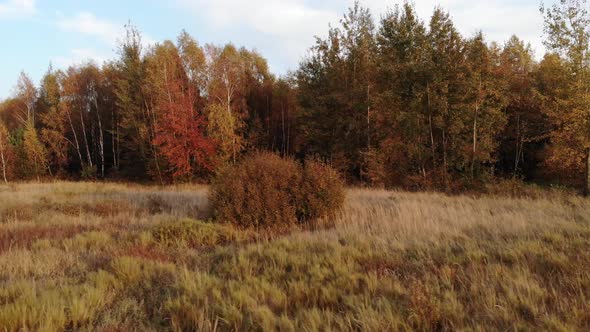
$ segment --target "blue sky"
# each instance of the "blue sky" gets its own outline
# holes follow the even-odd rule
[[[273,72],[281,74],[295,68],[309,46],[313,45],[314,35],[322,35],[327,31],[329,23],[336,24],[353,0],[177,0],[158,1],[152,0],[0,0],[0,37],[3,47],[0,51],[0,99],[8,97],[11,93],[19,72],[23,70],[38,82],[50,63],[59,68],[93,59],[99,63],[113,57],[125,23],[130,21],[141,30],[147,43],[175,38],[181,30],[185,29],[201,43],[224,43],[230,41],[237,45],[255,49],[267,58]],[[490,40],[504,41],[514,34],[531,43],[538,56],[544,52],[541,41],[542,29],[542,19],[539,13],[539,0],[522,0],[518,1],[498,0],[479,1],[461,0],[414,0],[416,8],[423,19],[427,19],[435,6],[440,5],[450,12],[458,28],[464,35],[469,36],[481,29]],[[366,0],[360,2],[365,6],[369,7],[377,18],[388,9],[401,1],[389,0]]]

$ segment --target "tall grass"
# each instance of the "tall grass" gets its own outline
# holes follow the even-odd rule
[[[297,231],[287,236],[262,237],[230,226],[209,223],[206,186],[152,187],[133,185],[59,182],[50,184],[23,184],[0,187],[0,331],[47,330],[147,331],[152,330],[190,331],[273,330],[287,331],[346,330],[590,330],[590,201],[563,193],[535,190],[526,195],[506,197],[486,195],[478,197],[356,189],[348,190],[344,209],[322,229]]]

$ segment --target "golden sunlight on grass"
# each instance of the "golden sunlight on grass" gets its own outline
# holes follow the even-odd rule
[[[332,330],[583,330],[590,327],[590,200],[558,193],[540,192],[532,198],[473,197],[358,189],[349,189],[344,209],[335,220],[326,220],[321,227],[297,231],[285,236],[267,235],[209,222],[206,186],[149,187],[136,185],[57,182],[50,184],[23,184],[0,187],[0,331],[40,330],[147,331],[153,330],[194,331],[261,330],[299,331]]]

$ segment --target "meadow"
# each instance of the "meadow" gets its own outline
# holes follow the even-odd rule
[[[533,190],[520,194],[450,196],[436,193],[413,193],[349,188],[343,210],[337,216],[308,228],[280,234],[241,229],[208,221],[207,187],[194,185],[159,187],[125,184],[59,182],[43,184],[32,183],[0,186],[0,331],[331,331],[560,330],[590,330],[590,200],[558,191]]]

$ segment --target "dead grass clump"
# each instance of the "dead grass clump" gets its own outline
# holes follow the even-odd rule
[[[49,239],[59,241],[72,237],[78,234],[83,233],[95,229],[93,226],[77,225],[36,225],[32,224],[0,232],[0,253],[9,249],[24,248],[28,248],[36,241],[40,239]]]
[[[538,185],[526,183],[519,179],[505,179],[507,180],[502,180],[486,185],[484,191],[487,195],[518,198],[541,199],[559,199],[563,200],[576,195],[574,190],[563,187],[542,187]]]
[[[165,263],[169,263],[174,261],[174,257],[166,250],[161,249],[157,247],[151,246],[135,245],[131,245],[131,246],[123,248],[117,253],[117,256],[125,256],[134,258],[147,260]]]
[[[151,231],[151,236],[156,243],[166,246],[171,246],[197,248],[202,248],[226,245],[230,243],[243,242],[248,239],[249,234],[235,229],[230,225],[224,225],[208,223],[190,219],[185,220],[166,222],[154,227]]]

